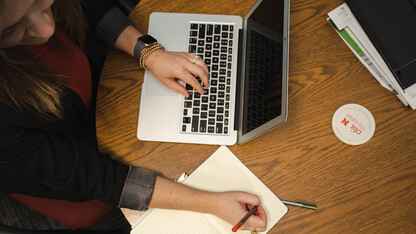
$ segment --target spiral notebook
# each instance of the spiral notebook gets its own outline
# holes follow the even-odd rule
[[[191,174],[181,183],[199,189],[211,191],[244,191],[258,195],[265,210],[267,215],[267,232],[286,214],[288,209],[272,191],[243,164],[226,146],[222,146],[213,154]],[[188,211],[160,209],[153,209],[145,214],[147,215],[134,227],[131,233],[135,234],[142,233],[232,233],[232,225],[224,221],[213,215]],[[239,230],[238,233],[250,233],[250,231],[243,231]]]

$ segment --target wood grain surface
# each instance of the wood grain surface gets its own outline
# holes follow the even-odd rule
[[[273,229],[270,233],[416,233],[416,112],[405,106],[390,92],[382,87],[360,62],[326,21],[327,13],[344,2],[340,0],[292,0],[290,20],[289,106],[288,120],[285,124],[247,143],[229,147],[233,153],[269,187],[280,199],[315,203],[319,208],[315,211],[293,207]],[[112,51],[107,58],[100,85],[97,108],[97,130],[100,150],[123,162],[152,169],[162,173],[168,178],[176,179],[184,172],[191,172],[216,150],[219,146],[138,141],[136,135],[143,74],[134,59],[120,52]],[[186,0],[142,0],[130,16],[139,30],[146,34],[150,12],[177,12],[239,15],[243,17],[254,3],[254,0],[240,0],[236,1],[222,0],[213,1],[203,0],[196,1]],[[376,122],[376,132],[369,142],[359,146],[350,146],[339,141],[333,133],[331,125],[332,117],[337,108],[348,103],[355,103],[365,106],[373,115]]]

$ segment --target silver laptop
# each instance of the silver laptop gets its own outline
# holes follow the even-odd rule
[[[224,145],[241,144],[285,122],[287,118],[288,95],[289,9],[289,0],[258,0],[243,20],[240,16],[172,13],[151,13],[148,33],[154,37],[169,51],[184,51],[199,55],[206,63],[210,71],[209,88],[204,87],[205,94],[201,95],[185,83],[181,83],[188,90],[190,97],[186,98],[175,91],[165,87],[149,70],[145,72],[141,98],[137,135],[139,140]]]

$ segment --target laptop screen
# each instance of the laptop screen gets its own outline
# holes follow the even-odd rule
[[[286,114],[285,110],[287,99],[285,90],[287,83],[283,81],[287,78],[287,70],[283,67],[288,65],[283,62],[287,48],[284,49],[284,33],[285,26],[288,22],[285,19],[285,0],[262,0],[245,19],[245,39],[246,43],[245,54],[245,64],[243,72],[244,81],[243,98],[243,102],[242,106],[243,110],[242,117],[241,134],[245,135],[257,129],[258,133],[254,133],[255,136],[275,126],[284,122],[286,117],[280,119],[281,123],[275,122],[274,126],[267,126],[266,129],[260,130],[258,129],[273,120]]]

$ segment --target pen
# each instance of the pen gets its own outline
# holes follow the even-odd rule
[[[317,208],[318,207],[314,204],[312,204],[301,202],[293,202],[282,200],[281,200],[283,204],[289,205],[296,206],[304,208],[316,210]]]
[[[254,206],[238,223],[232,228],[232,231],[235,232],[242,226],[249,217],[257,211],[258,206]]]

